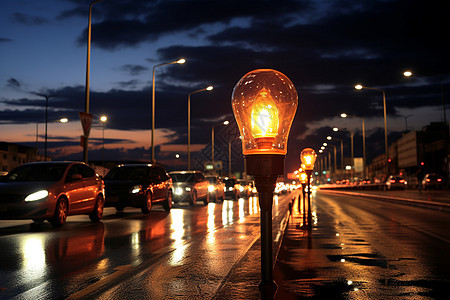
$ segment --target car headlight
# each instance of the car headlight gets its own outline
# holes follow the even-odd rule
[[[36,192],[35,192],[27,196],[25,199],[26,202],[35,201],[43,199],[49,195],[47,194],[49,194],[47,190],[41,190]]]
[[[244,187],[240,186],[239,189],[240,192],[243,192],[244,191]]]
[[[182,194],[183,193],[183,189],[179,187],[178,186],[175,190],[175,195],[179,195],[178,196]]]
[[[233,191],[233,187],[229,187],[228,189],[229,191]]]
[[[187,187],[184,189],[188,192],[192,191],[191,190],[191,187]]]
[[[134,186],[130,189],[130,193],[135,194],[140,192],[142,188],[140,185],[136,185]]]
[[[214,192],[215,188],[213,185],[209,185],[208,187],[208,191],[210,192]]]

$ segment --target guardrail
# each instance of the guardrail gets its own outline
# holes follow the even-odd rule
[[[347,190],[385,190],[386,188],[386,184],[382,183],[372,183],[370,184],[329,184],[321,185],[320,184],[319,189],[328,189]]]

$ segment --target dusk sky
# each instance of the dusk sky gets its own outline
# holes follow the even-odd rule
[[[387,122],[390,143],[398,138],[405,129],[405,116],[409,130],[420,130],[431,122],[443,122],[442,90],[448,108],[450,89],[450,47],[448,42],[450,11],[445,1],[386,0],[374,1],[333,0],[297,1],[177,1],[105,0],[94,5],[92,16],[92,36],[90,90],[90,110],[95,120],[90,137],[89,160],[101,160],[102,126],[98,120],[102,114],[108,116],[105,131],[105,160],[150,160],[152,66],[183,58],[187,59],[184,65],[173,64],[156,68],[156,160],[173,168],[186,168],[187,134],[187,96],[191,92],[213,85],[214,91],[191,95],[191,151],[206,153],[211,140],[211,126],[226,120],[232,121],[231,128],[235,125],[231,107],[232,87],[249,71],[262,68],[276,69],[288,76],[298,90],[299,104],[289,138],[286,171],[291,172],[299,166],[299,154],[304,147],[319,148],[334,127],[355,131],[355,156],[361,156],[361,121],[357,118],[343,119],[338,116],[343,112],[365,119],[369,159],[384,152],[384,133],[382,93],[374,90],[354,90],[356,83],[386,91],[388,117]],[[54,95],[49,101],[48,153],[54,160],[65,159],[82,160],[80,141],[82,129],[78,114],[84,108],[88,11],[90,0],[0,0],[0,141],[12,142],[35,147],[38,126],[39,150],[43,154],[45,100],[34,93]],[[343,139],[349,157],[349,132],[341,131],[333,136]],[[228,151],[226,145],[219,144],[215,147],[219,157]],[[412,70],[416,75],[407,79],[401,74],[407,69]],[[217,126],[216,133],[226,137],[226,127]],[[240,142],[233,141],[233,150],[241,154]],[[55,121],[63,116],[71,120],[66,125]],[[176,152],[182,156],[175,160]]]

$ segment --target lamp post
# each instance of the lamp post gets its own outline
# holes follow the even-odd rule
[[[307,194],[308,196],[308,229],[312,229],[312,218],[311,197],[311,177],[314,166],[315,160],[316,162],[317,155],[313,149],[311,148],[307,148],[303,149],[300,155],[301,161],[304,166],[304,168],[308,178],[307,182],[308,190]]]
[[[363,174],[364,180],[366,177],[366,149],[365,130],[365,119],[361,117],[354,116],[350,116],[345,113],[341,113],[343,114],[339,115],[343,118],[348,118],[346,117],[353,118],[357,118],[361,119],[362,123],[362,128],[363,146]]]
[[[303,213],[302,212],[303,219],[303,226],[300,227],[305,227],[306,225],[306,189],[308,182],[308,176],[304,169],[303,171],[301,168],[302,171],[299,174],[299,178],[301,185],[302,189],[302,193]],[[300,204],[300,201],[299,199],[298,205],[298,209],[301,214]]]
[[[213,86],[209,86],[203,89],[197,90],[188,94],[188,146],[187,150],[188,154],[188,169],[189,171],[191,167],[190,162],[190,110],[191,112],[190,105],[190,99],[191,95],[197,93],[205,91],[209,91],[213,90]]]
[[[153,68],[152,77],[152,119],[151,140],[151,152],[152,150],[151,157],[151,163],[155,163],[155,152],[154,141],[155,121],[155,70],[157,67],[174,64],[184,64],[186,60],[184,59],[178,59],[178,60],[166,63],[159,64],[154,66]]]
[[[444,139],[443,137],[444,143],[444,161],[443,166],[444,164],[444,169],[445,177],[448,178],[449,174],[448,166],[449,168],[448,159],[448,132],[445,128],[444,132]],[[445,103],[444,88],[444,83],[442,79],[440,80],[441,86],[441,93],[443,112],[443,119],[444,125],[446,129],[447,128],[446,109]],[[403,73],[405,77],[417,76],[417,74],[414,74],[412,71],[408,70]],[[406,122],[406,117],[405,119],[405,124]]]
[[[344,161],[343,144],[343,139],[335,138],[334,138],[331,136],[327,136],[327,140],[331,141],[332,140],[339,140],[341,147],[340,145],[341,151],[340,149],[341,155],[341,169],[344,174]]]
[[[102,0],[96,0],[92,2],[91,2],[89,6],[88,25],[87,48],[87,53],[86,72],[85,95],[85,113],[89,113],[89,104],[90,106],[89,100],[90,78],[90,63],[91,41],[91,27],[92,9],[93,5],[99,2],[104,1]],[[88,136],[86,136],[84,140],[83,147],[83,161],[87,163],[88,159]]]
[[[253,175],[259,195],[261,236],[261,267],[262,277],[259,287],[264,297],[273,297],[277,287],[272,275],[273,266],[272,253],[272,215],[273,193],[278,175],[284,174],[284,161],[287,150],[287,141],[290,129],[298,104],[297,91],[289,78],[280,72],[269,69],[259,69],[250,72],[243,76],[233,89],[232,98],[232,107],[242,138],[242,147],[248,174]]]
[[[223,125],[227,126],[229,124],[229,120],[228,122],[227,120],[223,122],[218,124],[212,125],[212,135],[211,140],[212,138],[212,162],[214,162],[214,145],[215,147],[214,142],[214,127],[219,125]]]
[[[42,97],[44,97],[46,102],[45,107],[45,132],[44,151],[44,159],[46,162],[47,158],[47,138],[48,120],[48,100],[55,97],[55,95],[49,95],[38,93],[33,93],[36,95]]]
[[[108,119],[107,116],[102,116],[101,115],[100,120],[102,123],[102,158],[103,174],[104,176],[104,151],[105,147],[104,140],[105,134],[104,136],[106,123]]]
[[[387,159],[388,161],[388,149],[387,132],[387,128],[386,109],[386,100],[385,91],[382,89],[370,87],[363,86],[359,84],[355,85],[355,89],[359,90],[364,89],[373,90],[377,91],[382,92],[383,102],[384,121],[385,141],[385,174],[386,178],[389,174],[388,165]],[[353,160],[352,163],[353,165]]]
[[[406,132],[408,131],[407,120],[409,117],[414,116],[411,114],[409,115],[399,115],[402,116],[404,118],[405,124],[405,132]]]

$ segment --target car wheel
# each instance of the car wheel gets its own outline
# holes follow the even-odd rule
[[[124,211],[124,207],[120,205],[119,205],[115,207],[116,211],[119,212],[123,212]]]
[[[197,192],[195,189],[192,194],[192,196],[190,202],[189,201],[190,206],[194,206],[196,204],[197,198]]]
[[[147,192],[145,202],[141,208],[142,213],[147,214],[149,214],[152,206],[152,197],[151,193]]]
[[[209,202],[209,197],[210,199],[209,194],[210,193],[206,193],[206,197],[204,199],[204,205],[207,206]]]
[[[93,222],[97,222],[101,219],[103,214],[104,204],[103,197],[100,195],[98,195],[96,201],[94,208],[94,209],[89,215],[90,220]]]
[[[49,221],[53,227],[61,227],[66,221],[68,213],[68,207],[67,200],[63,198],[60,198],[57,203],[54,215]]]
[[[164,210],[166,211],[170,211],[172,207],[173,200],[172,191],[169,190],[168,193],[166,201],[163,204]]]

